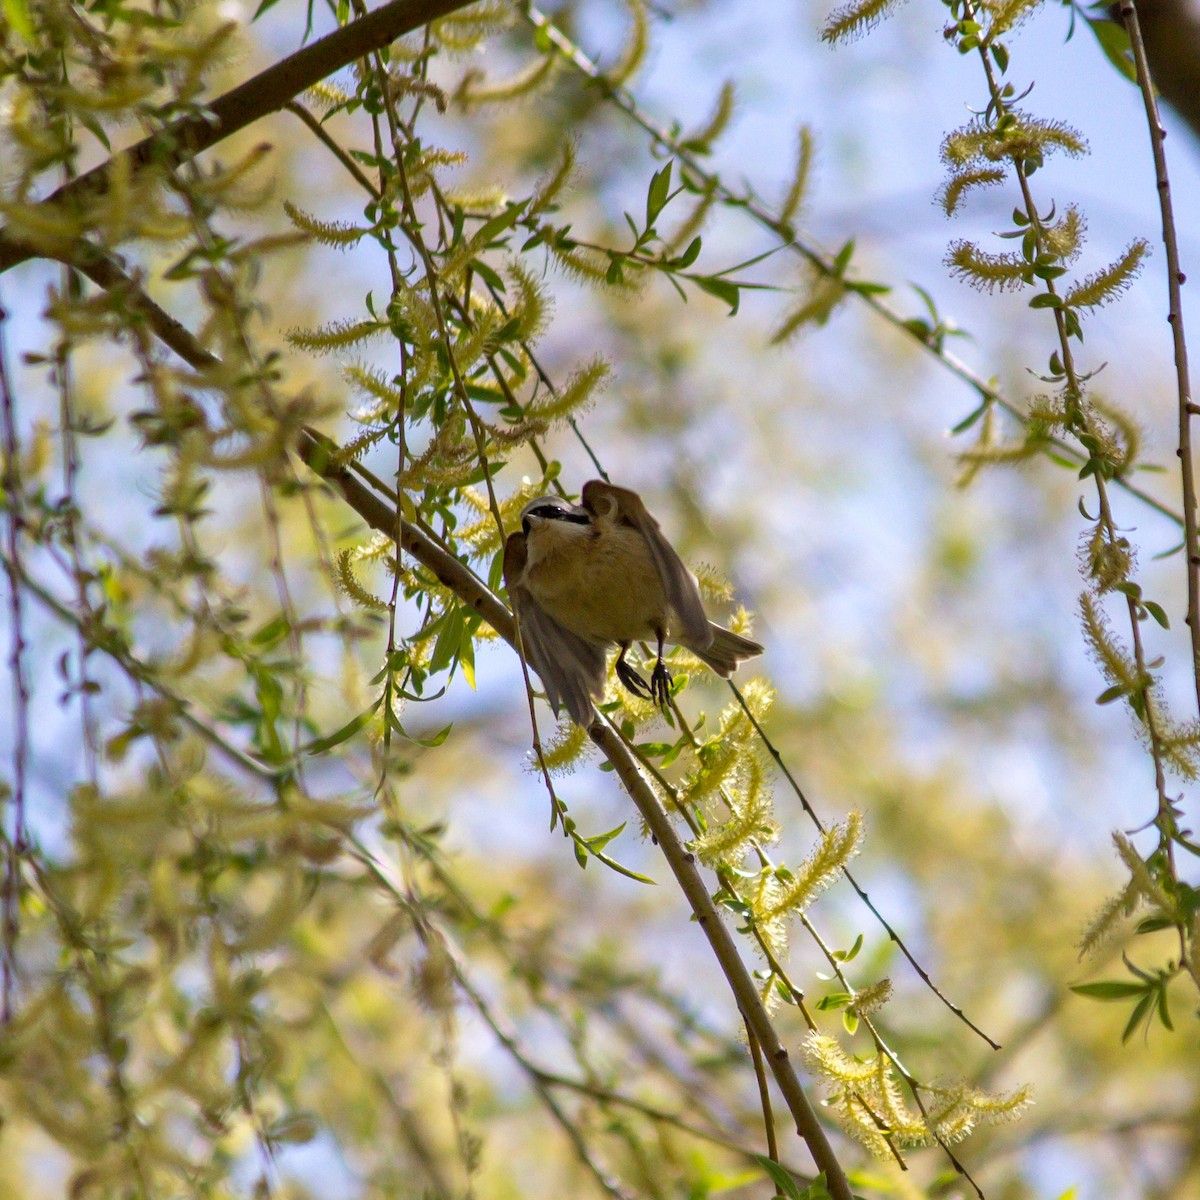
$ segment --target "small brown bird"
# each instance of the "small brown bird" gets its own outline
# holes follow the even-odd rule
[[[681,644],[726,679],[742,660],[762,653],[763,646],[707,620],[697,583],[635,492],[593,479],[583,487],[580,506],[550,495],[527,503],[521,514],[521,529],[506,540],[503,568],[506,585],[520,625],[526,657],[541,678],[556,716],[563,705],[575,722],[587,726],[593,718],[592,698],[603,693],[606,649],[615,643],[621,649],[615,665],[618,679],[632,693],[666,707],[671,677],[662,659],[664,643]],[[658,654],[649,685],[625,660],[626,653],[634,640],[656,641]]]

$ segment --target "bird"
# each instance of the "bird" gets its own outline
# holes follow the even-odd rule
[[[618,679],[630,693],[667,708],[671,676],[662,658],[665,643],[681,644],[719,675],[728,678],[743,660],[763,653],[761,644],[707,620],[695,576],[688,570],[637,493],[599,479],[584,484],[578,505],[554,495],[542,495],[525,504],[520,517],[521,528],[505,539],[503,575],[519,626],[526,660],[538,673],[556,717],[564,706],[575,723],[588,727],[594,718],[592,699],[603,694],[608,647],[619,646],[615,667]],[[656,642],[657,657],[649,683],[625,659],[633,641]]]

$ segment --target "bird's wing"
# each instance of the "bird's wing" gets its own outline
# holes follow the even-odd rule
[[[506,541],[504,558],[504,575],[508,591],[520,628],[522,645],[528,662],[539,675],[556,716],[564,705],[574,722],[587,728],[594,718],[592,697],[603,694],[606,660],[603,647],[588,642],[558,624],[536,601],[521,581],[527,557],[523,534],[513,532]]]
[[[639,531],[645,540],[662,582],[666,596],[680,623],[679,637],[689,646],[704,649],[712,642],[713,637],[695,578],[663,534],[658,523],[635,492],[596,479],[584,485],[581,499],[583,505],[595,516],[605,516],[604,509],[612,513],[614,505],[617,519]]]

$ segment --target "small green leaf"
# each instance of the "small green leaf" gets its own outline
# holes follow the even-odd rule
[[[474,258],[470,262],[469,266],[472,271],[480,276],[489,286],[504,295],[507,290],[501,276],[489,265],[478,258]]]
[[[463,635],[460,640],[458,651],[458,662],[464,678],[471,689],[476,690],[474,647],[473,635],[471,628],[464,628]]]
[[[1127,694],[1127,687],[1123,684],[1116,684],[1104,690],[1097,698],[1095,703],[1102,706],[1110,703],[1122,697]]]
[[[841,962],[848,962],[853,960],[860,952],[864,943],[864,936],[860,932],[850,950],[844,951],[838,950],[833,952],[834,959]]]
[[[460,609],[455,608],[447,614],[447,618],[440,631],[432,653],[428,669],[431,674],[435,674],[449,666],[456,654],[461,640],[462,628],[462,614]]]
[[[834,1011],[845,1008],[851,1001],[853,997],[847,991],[831,993],[819,999],[816,1004],[816,1008],[821,1011]]]
[[[277,644],[286,637],[291,628],[290,623],[284,614],[280,614],[263,626],[251,636],[250,641],[256,646],[268,648]]]
[[[648,189],[646,204],[646,224],[647,228],[651,227],[664,207],[669,196],[673,161],[668,161],[664,167],[653,176]]]
[[[740,292],[738,286],[730,281],[713,276],[693,276],[694,282],[704,291],[722,300],[730,306],[729,316],[735,315],[738,311],[740,300]]]
[[[1105,56],[1121,75],[1131,82],[1137,83],[1137,76],[1128,34],[1122,26],[1110,20],[1090,18],[1085,18]]]
[[[1062,297],[1049,293],[1042,293],[1032,298],[1029,303],[1029,307],[1035,309],[1051,308],[1056,309],[1063,307],[1063,302]]]
[[[1169,629],[1169,620],[1164,610],[1157,602],[1151,601],[1144,601],[1144,607],[1154,620],[1164,629]]]
[[[607,832],[583,839],[588,849],[595,853],[603,850],[607,844],[620,835],[628,823],[624,822],[615,828]]]
[[[1158,1011],[1159,1019],[1166,1029],[1173,1032],[1174,1028],[1170,1016],[1168,1007],[1167,992],[1165,986],[1159,988],[1158,993]]]
[[[423,738],[412,735],[405,730],[398,720],[390,721],[397,733],[408,741],[426,748],[435,748],[442,745],[447,739],[453,727],[453,723],[449,724],[435,734]]]
[[[495,240],[497,236],[515,224],[529,203],[527,199],[517,204],[508,204],[503,212],[487,221],[480,227],[475,236],[477,243],[484,246]]]
[[[693,264],[699,256],[702,245],[702,240],[700,236],[695,236],[684,251],[672,265],[678,269],[685,269]]]
[[[839,251],[833,262],[832,267],[833,274],[839,277],[843,275],[850,262],[854,252],[855,247],[855,243],[854,239],[849,239]]]
[[[1154,1001],[1154,993],[1146,993],[1137,1003],[1122,1034],[1121,1040],[1123,1044],[1127,1042],[1148,1012]]]
[[[1070,986],[1070,990],[1082,996],[1103,1001],[1117,1001],[1143,994],[1146,990],[1144,984],[1117,980],[1110,980]]]
[[[367,725],[378,710],[382,701],[381,697],[366,710],[355,717],[349,722],[334,733],[310,743],[305,747],[306,753],[311,754],[323,753],[349,739]]]
[[[1175,928],[1177,923],[1171,919],[1161,916],[1147,917],[1138,923],[1135,932],[1140,935],[1158,931],[1169,928]]]
[[[989,402],[985,401],[953,427],[950,432],[954,435],[964,432],[976,423],[987,410]]]
[[[805,1200],[798,1183],[787,1170],[778,1163],[763,1155],[755,1155],[755,1159],[774,1184],[780,1194],[790,1200]]]

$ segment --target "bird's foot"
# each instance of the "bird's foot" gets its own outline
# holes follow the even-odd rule
[[[618,678],[625,688],[640,699],[652,699],[654,695],[651,687],[640,674],[629,665],[622,654],[616,661],[615,668]]]
[[[651,677],[650,689],[652,697],[657,706],[664,711],[668,710],[669,705],[672,676],[661,658],[656,661]]]

